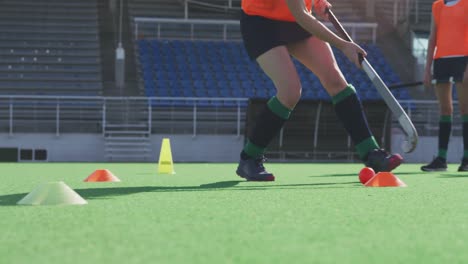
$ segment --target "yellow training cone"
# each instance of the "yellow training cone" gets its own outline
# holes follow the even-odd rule
[[[175,174],[170,143],[170,142],[169,138],[163,138],[160,153],[158,165],[158,173],[163,174]]]
[[[56,182],[50,182],[42,184],[37,187],[31,192],[19,201],[16,203],[19,205],[83,205],[88,203],[82,197],[62,181]]]

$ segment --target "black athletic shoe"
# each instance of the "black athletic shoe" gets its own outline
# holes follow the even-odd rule
[[[262,163],[267,160],[263,157],[252,159],[241,159],[239,163],[238,167],[236,171],[237,175],[249,181],[274,181],[275,179],[274,175],[266,171]]]
[[[446,171],[447,169],[447,164],[446,159],[440,157],[436,157],[432,162],[427,165],[421,167],[421,170],[424,171],[430,172],[435,171]]]
[[[370,152],[369,153],[365,162],[366,167],[371,167],[375,172],[376,173],[383,171],[384,172],[389,172],[393,170],[397,167],[403,162],[403,158],[398,154],[392,154],[382,149],[375,149]]]
[[[458,169],[459,173],[460,172],[468,171],[468,158],[463,158],[461,162],[461,164]]]

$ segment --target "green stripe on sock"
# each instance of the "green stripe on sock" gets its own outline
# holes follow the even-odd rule
[[[277,98],[278,97],[274,96],[267,102],[267,106],[268,106],[270,110],[278,116],[286,120],[289,119],[290,113],[291,115],[292,110],[283,105]]]
[[[356,145],[356,149],[358,154],[361,159],[364,159],[368,152],[374,149],[378,149],[380,147],[373,136],[364,140]]]
[[[468,150],[464,150],[463,158],[468,158]]]
[[[261,156],[264,154],[265,148],[260,147],[248,141],[244,147],[243,151],[248,155],[253,158],[256,158]]]
[[[441,115],[439,121],[442,122],[452,122],[452,116],[450,115]]]
[[[464,123],[468,122],[468,115],[462,115],[462,122],[466,122]]]
[[[438,157],[440,157],[446,159],[447,155],[447,150],[445,149],[439,149],[438,152]]]
[[[333,105],[335,105],[346,98],[352,94],[356,93],[355,89],[350,83],[345,89],[334,96],[332,97],[332,101]]]

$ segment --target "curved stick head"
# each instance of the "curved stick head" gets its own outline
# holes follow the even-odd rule
[[[405,153],[409,153],[415,150],[416,147],[418,142],[418,133],[410,119],[404,111],[402,110],[398,120],[401,127],[407,136],[405,141],[402,144],[402,149]]]
[[[405,153],[409,153],[415,150],[415,149],[417,145],[418,138],[416,137],[412,137],[408,136],[406,140],[402,142],[401,148]]]

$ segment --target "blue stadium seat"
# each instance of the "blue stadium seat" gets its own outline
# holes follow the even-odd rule
[[[233,97],[257,97],[268,98],[275,94],[276,90],[272,82],[255,61],[249,60],[242,42],[173,40],[138,40],[138,56],[141,67],[141,74],[145,87],[145,93],[149,96],[172,96],[177,97],[184,96]],[[334,49],[335,56],[347,80],[355,86],[362,100],[377,100],[381,98],[364,72],[356,67],[340,52]],[[317,77],[296,60],[293,60],[301,80],[303,88],[303,98],[322,100],[331,100],[324,90]],[[398,75],[391,68],[377,46],[370,44],[362,44],[368,53],[368,59],[387,85],[400,82]],[[409,100],[410,96],[406,88],[393,91],[396,99]],[[230,103],[216,103],[208,102],[205,104],[221,106],[233,105]]]

